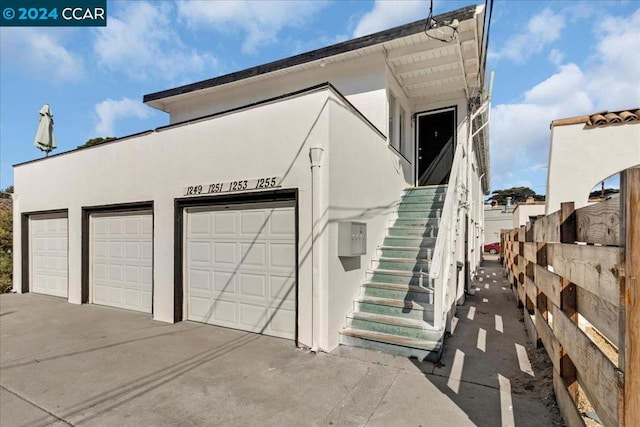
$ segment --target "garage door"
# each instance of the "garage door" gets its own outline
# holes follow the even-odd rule
[[[276,204],[234,205],[211,208],[191,208],[186,210],[186,240],[185,263],[188,319],[223,326],[291,339],[295,339],[296,311],[296,266],[295,211],[290,202]]]
[[[98,214],[91,215],[90,223],[91,229],[91,281],[92,303],[104,305],[149,313],[152,311],[152,259],[153,255],[152,244],[153,227],[152,212],[141,212]]]
[[[30,288],[32,292],[68,298],[68,252],[67,248],[68,236],[68,222],[66,216],[54,215],[29,216]]]

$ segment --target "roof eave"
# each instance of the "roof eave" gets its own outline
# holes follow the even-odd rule
[[[144,95],[143,102],[155,108],[162,109],[165,102],[172,98],[202,90],[235,82],[271,73],[280,70],[320,60],[348,52],[378,45],[391,40],[412,35],[423,31],[428,19],[423,19],[414,22],[336,44],[293,56],[228,74],[162,91]],[[471,19],[479,12],[477,5],[472,5],[439,15],[434,18],[439,22],[450,22],[456,19],[460,21]]]

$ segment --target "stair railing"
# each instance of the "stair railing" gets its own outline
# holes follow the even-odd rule
[[[459,206],[465,190],[464,170],[465,160],[464,144],[458,143],[455,149],[451,172],[443,206],[440,217],[439,230],[434,247],[431,266],[429,270],[429,279],[431,279],[434,290],[434,329],[440,329],[446,327],[446,320],[456,294],[456,280],[457,274],[455,253],[459,234]]]

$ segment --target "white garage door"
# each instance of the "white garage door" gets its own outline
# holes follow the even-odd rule
[[[153,232],[151,212],[95,214],[91,215],[91,281],[92,303],[144,312],[151,313],[152,309],[152,238]]]
[[[66,216],[54,215],[29,216],[30,288],[32,292],[68,298],[68,252],[67,248],[68,236],[68,224]]]
[[[295,339],[296,311],[296,267],[295,212],[290,202],[285,203],[187,209],[185,225],[186,229],[185,274],[188,319],[223,326],[291,339]]]

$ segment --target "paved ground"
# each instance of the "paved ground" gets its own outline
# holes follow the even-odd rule
[[[493,426],[499,425],[546,426],[557,424],[559,419],[550,390],[549,364],[543,363],[542,350],[531,349],[512,296],[505,287],[497,261],[484,267],[478,293],[457,309],[459,320],[455,333],[447,342],[440,366],[354,348],[341,347],[331,354],[314,354],[294,348],[290,341],[188,322],[172,325],[156,322],[141,314],[90,305],[76,306],[55,298],[35,295],[4,295],[0,297],[0,426],[90,425],[101,426],[221,425],[456,426],[472,425]]]

